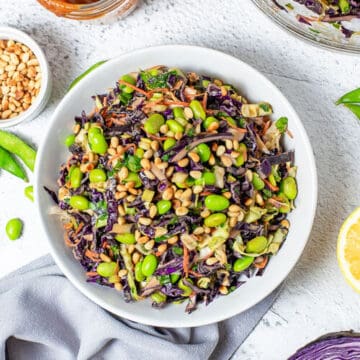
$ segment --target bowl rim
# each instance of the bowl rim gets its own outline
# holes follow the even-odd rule
[[[46,105],[51,95],[51,91],[52,81],[48,63],[45,54],[38,43],[31,37],[23,31],[10,27],[4,26],[0,26],[0,39],[5,40],[12,40],[20,42],[27,46],[32,50],[39,62],[41,70],[42,76],[40,91],[32,105],[28,109],[12,119],[0,120],[0,128],[4,128],[17,125],[22,122],[34,119],[35,117],[39,115]]]
[[[45,145],[46,140],[49,136],[59,114],[62,110],[63,105],[73,94],[77,89],[81,82],[75,85],[64,97],[58,105],[49,123],[38,152],[35,169],[34,191],[36,208],[37,214],[40,219],[41,229],[45,236],[49,245],[51,254],[55,260],[60,269],[70,281],[81,293],[100,306],[111,313],[124,318],[140,323],[153,326],[159,326],[171,328],[176,327],[189,327],[202,326],[225,320],[228,318],[244,312],[254,306],[265,298],[283,282],[292,270],[300,258],[308,241],[313,225],[317,204],[318,187],[317,172],[312,148],[307,134],[299,117],[294,109],[287,99],[278,88],[259,71],[234,56],[216,50],[203,47],[188,45],[162,45],[139,49],[125,53],[111,59],[101,66],[97,68],[86,77],[89,82],[100,72],[104,71],[114,63],[126,59],[129,55],[136,56],[146,56],[147,52],[160,51],[166,51],[171,52],[172,49],[181,47],[184,51],[202,51],[226,58],[241,63],[243,67],[257,73],[261,79],[271,87],[295,115],[300,134],[304,144],[304,150],[309,160],[308,167],[308,172],[311,177],[311,186],[312,190],[311,197],[313,201],[309,215],[311,220],[304,237],[304,241],[293,261],[284,273],[283,276],[278,278],[271,290],[265,292],[259,297],[255,303],[244,307],[239,311],[235,311],[230,315],[226,312],[214,315],[209,319],[205,316],[195,322],[190,320],[183,320],[175,324],[169,319],[159,316],[156,321],[145,318],[141,315],[121,309],[115,309],[102,298],[94,294],[86,287],[87,283],[79,280],[75,277],[62,259],[62,256],[56,250],[50,238],[46,233],[45,218],[41,210],[40,203],[40,189],[42,189],[41,178],[39,169],[41,160],[46,150]]]
[[[251,0],[256,6],[264,14],[276,25],[283,30],[287,30],[290,34],[296,38],[304,41],[308,44],[310,44],[316,47],[317,46],[330,51],[347,55],[360,55],[360,51],[359,48],[351,45],[341,45],[343,44],[334,45],[330,40],[322,39],[317,39],[313,36],[304,32],[299,31],[293,24],[287,24],[282,20],[280,16],[275,15],[266,11],[267,4],[262,0]]]

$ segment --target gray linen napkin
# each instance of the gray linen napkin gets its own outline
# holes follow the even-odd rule
[[[275,290],[269,297],[248,311],[220,323],[196,328],[180,328],[176,329],[156,328],[117,318],[83,296],[64,276],[49,255],[37,260],[0,280],[0,358],[22,360],[65,359],[144,359],[144,358],[161,360],[175,359],[179,360],[198,359],[229,359],[273,303],[280,289]]]

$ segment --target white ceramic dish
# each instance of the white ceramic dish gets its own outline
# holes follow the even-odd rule
[[[244,311],[258,303],[276,288],[287,276],[298,260],[306,244],[312,225],[316,207],[317,195],[317,181],[315,164],[312,149],[305,131],[297,114],[281,92],[268,80],[255,69],[233,57],[210,49],[179,45],[177,46],[163,46],[144,49],[125,54],[106,63],[87,76],[66,95],[55,112],[37,156],[35,188],[36,207],[46,236],[50,244],[52,255],[63,272],[76,287],[89,298],[112,313],[138,322],[156,326],[175,327],[190,327],[203,325],[223,320]],[[125,303],[117,291],[85,282],[85,273],[63,242],[63,230],[57,217],[49,214],[50,208],[54,205],[48,194],[43,189],[44,185],[53,189],[57,188],[56,181],[60,164],[68,157],[68,152],[63,143],[66,136],[71,132],[74,116],[80,114],[82,110],[91,111],[93,104],[91,96],[114,86],[116,81],[121,75],[140,68],[147,68],[157,64],[161,64],[219,77],[235,85],[250,99],[257,101],[264,100],[270,102],[274,108],[274,117],[287,116],[289,120],[289,126],[294,135],[294,139],[286,139],[287,149],[295,149],[296,157],[296,164],[299,168],[298,175],[299,194],[296,202],[297,208],[289,217],[292,224],[288,238],[277,256],[273,257],[264,275],[253,279],[228,296],[219,297],[208,306],[200,305],[196,311],[189,315],[184,312],[185,305],[170,305],[161,310],[152,309],[149,301],[134,303]]]
[[[32,120],[39,115],[46,105],[50,97],[52,85],[51,76],[48,63],[46,59],[45,55],[39,45],[27,34],[19,30],[9,27],[0,27],[0,39],[11,39],[22,43],[31,49],[37,58],[40,64],[42,75],[41,89],[34,103],[25,111],[15,118],[6,120],[0,120],[0,128],[10,127],[18,124],[24,121]]]

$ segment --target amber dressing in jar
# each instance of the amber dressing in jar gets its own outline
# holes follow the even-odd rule
[[[104,17],[109,17],[111,16],[115,18],[124,17],[127,15],[137,6],[138,0],[36,0],[44,7],[58,16],[79,20],[89,20],[98,19]]]

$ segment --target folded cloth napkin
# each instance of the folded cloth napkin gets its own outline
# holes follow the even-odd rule
[[[186,328],[170,329],[147,326],[124,319],[117,318],[94,303],[81,294],[64,276],[49,255],[37,260],[0,280],[0,359],[32,360],[55,359],[141,359],[145,358],[158,360],[165,359],[229,359],[273,303],[280,290],[275,290],[271,295],[250,310],[220,323],[194,328]]]

